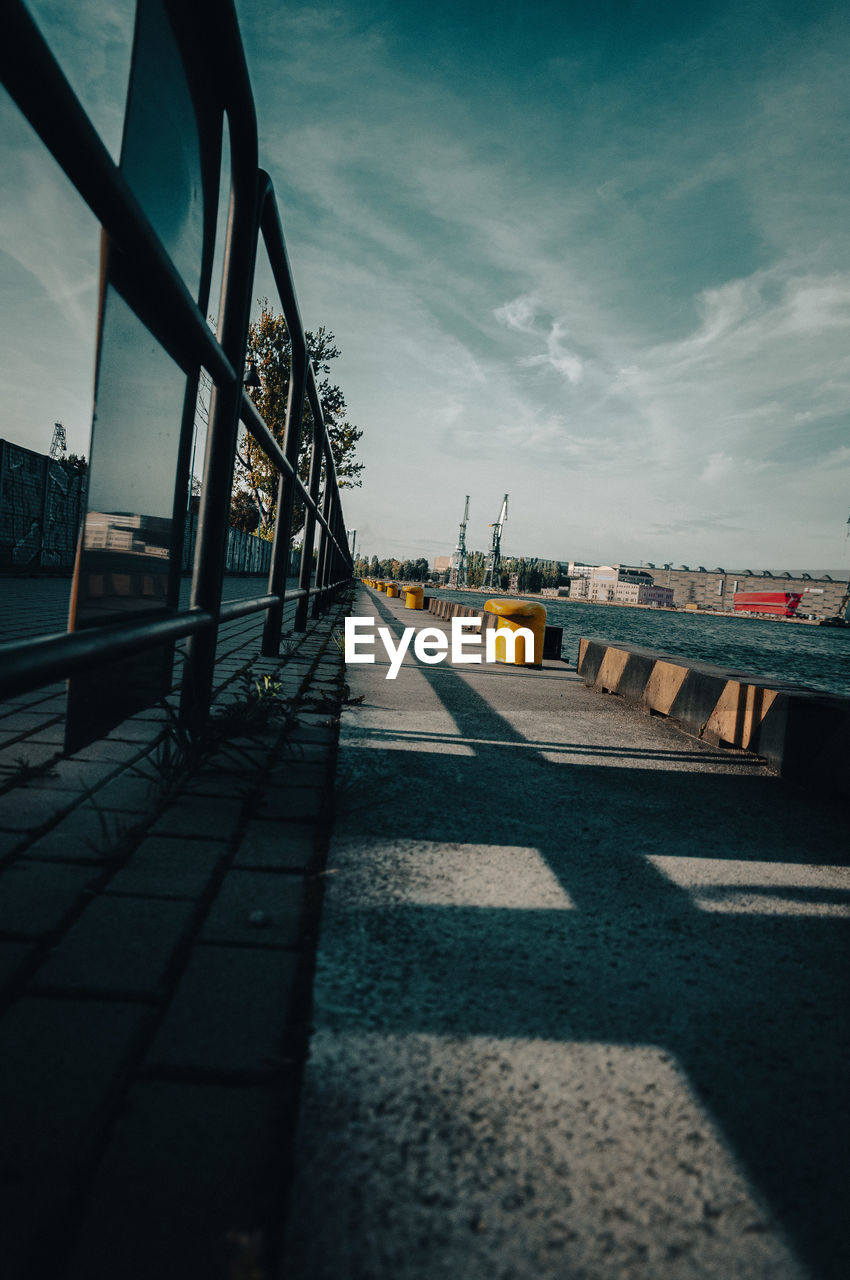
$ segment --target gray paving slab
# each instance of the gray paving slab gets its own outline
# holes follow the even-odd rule
[[[32,979],[33,988],[54,991],[104,993],[123,996],[155,998],[159,995],[175,953],[186,937],[192,921],[194,906],[187,902],[113,896],[101,896],[94,900],[53,950]]]
[[[64,1280],[185,1280],[189,1277],[258,1277],[264,1274],[267,1245],[262,1236],[275,1164],[275,1141],[280,1125],[280,1102],[274,1093],[261,1089],[198,1084],[147,1082],[134,1088],[94,1187],[69,1267],[61,1273]],[[187,1167],[197,1171],[193,1179],[184,1177]]]
[[[14,855],[15,851],[23,847],[26,841],[26,834],[15,831],[4,831],[0,830],[0,858],[6,859]]]
[[[0,796],[0,828],[11,831],[35,831],[58,818],[60,814],[70,809],[76,802],[76,797],[54,787],[38,788],[24,786],[15,788]]]
[[[96,869],[72,866],[52,866],[47,863],[21,858],[0,873],[0,933],[13,937],[28,938],[43,937],[57,932],[82,901],[87,891],[91,891],[101,877]]]
[[[272,946],[297,947],[301,939],[301,928],[304,905],[304,882],[302,877],[269,872],[237,869],[229,872],[224,877],[202,927],[201,936],[203,940],[267,947]]]
[[[106,893],[150,897],[198,899],[204,895],[228,853],[227,842],[206,840],[189,840],[178,837],[152,835],[143,840],[133,852],[127,863],[110,878]]]
[[[2,940],[0,944],[0,991],[4,992],[11,982],[16,979],[35,954],[35,949],[31,944]]]
[[[116,850],[145,820],[138,813],[101,808],[96,799],[79,804],[48,831],[27,847],[29,857],[57,861],[82,862],[104,865],[114,862]],[[70,796],[74,793],[62,792],[61,796]]]
[[[95,790],[108,779],[122,770],[122,759],[113,759],[108,756],[104,759],[80,759],[73,757],[60,759],[52,766],[49,781],[52,789],[68,789],[79,793],[87,789]]]
[[[46,777],[50,771],[44,767],[59,758],[60,750],[58,745],[59,733],[55,735],[54,741],[42,741],[43,737],[52,737],[49,733],[44,735],[38,734],[38,741],[32,736],[28,736],[0,749],[0,782],[14,782],[21,778],[22,774],[43,769]]]
[[[255,809],[256,816],[268,820],[288,821],[301,823],[308,822],[316,822],[327,805],[326,789],[321,786],[306,787],[281,782],[266,789]]]
[[[100,810],[122,812],[132,814],[148,814],[154,811],[160,799],[160,781],[150,773],[137,772],[132,767],[97,790],[94,797],[95,802]]]
[[[169,805],[151,829],[151,834],[212,839],[230,838],[235,832],[241,820],[243,800],[238,796],[219,799],[205,798],[202,804],[181,797]]]
[[[0,726],[6,734],[22,734],[30,730],[37,730],[45,728],[56,722],[57,716],[55,710],[47,711],[8,709],[0,717]]]
[[[113,1002],[25,999],[14,1005],[0,1021],[0,1092],[4,1105],[3,1138],[0,1157],[4,1193],[0,1199],[0,1237],[3,1241],[3,1266],[5,1275],[56,1274],[52,1253],[64,1233],[63,1219],[74,1184],[74,1174],[91,1155],[133,1059],[145,1024],[145,1009]]]
[[[248,822],[239,844],[234,859],[234,867],[272,871],[294,871],[305,870],[312,864],[315,842],[315,830],[312,824],[300,824],[258,819]]]
[[[285,1022],[292,1002],[299,960],[298,953],[276,949],[195,945],[188,964],[147,1058],[147,1069],[256,1077],[277,1075],[285,1065],[283,1059]]]
[[[386,680],[387,663],[348,667],[346,679],[363,704],[343,710],[336,823],[330,849],[314,997],[314,1035],[306,1071],[289,1239],[280,1275],[304,1280],[432,1277],[669,1280],[844,1278],[849,1262],[844,1224],[850,1125],[845,1063],[850,1041],[846,986],[850,884],[844,816],[827,802],[816,804],[744,756],[718,751],[585,686],[559,663],[532,669],[424,667],[407,657],[397,681]],[[411,622],[390,602],[361,595],[355,608],[397,628]]]

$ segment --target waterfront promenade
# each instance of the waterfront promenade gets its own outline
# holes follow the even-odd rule
[[[2,1083],[2,1268],[10,1280],[247,1280],[388,1280],[440,1276],[614,1280],[843,1277],[847,1269],[846,955],[848,880],[843,813],[827,798],[786,785],[746,755],[716,750],[583,685],[573,668],[556,661],[540,669],[424,667],[407,658],[396,681],[386,681],[387,661],[342,670],[340,605],[278,660],[258,659],[259,619],[242,618],[222,628],[215,705],[229,732],[183,770],[164,708],[141,713],[71,759],[61,758],[63,694],[60,685],[0,703],[0,1079]],[[6,582],[5,634],[62,623],[67,582]],[[447,625],[359,587],[352,609],[392,628]],[[245,683],[267,674],[279,687],[280,715],[243,720]],[[302,1060],[309,1047],[297,1140],[293,1144]],[[310,998],[319,911],[323,912],[313,1009]],[[245,594],[247,584],[227,579],[227,595]]]
[[[584,685],[562,662],[540,669],[422,666],[408,656],[394,682],[379,647],[375,666],[350,666],[337,769],[337,815],[330,850],[314,993],[313,1038],[304,1086],[288,1247],[280,1275],[288,1280],[409,1280],[437,1276],[561,1280],[844,1277],[848,1271],[847,931],[850,897],[845,816],[827,797],[795,788],[743,754],[715,749]],[[403,625],[448,626],[361,588],[353,608],[399,633]]]

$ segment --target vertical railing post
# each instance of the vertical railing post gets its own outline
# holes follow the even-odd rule
[[[284,429],[283,452],[292,469],[292,475],[281,474],[279,481],[276,519],[269,578],[269,593],[280,596],[280,603],[267,609],[262,642],[262,655],[268,657],[279,656],[286,581],[288,575],[292,535],[292,529],[308,362],[306,342],[291,277],[282,229],[270,179],[267,174],[261,173],[265,188],[261,222],[270,264],[281,301],[291,341],[291,368]]]
[[[243,182],[234,181],[228,220],[219,323],[219,342],[236,373],[235,381],[224,385],[214,384],[211,394],[203,486],[198,520],[191,606],[219,615],[226,555],[233,470],[242,394],[242,383],[257,242],[257,191],[255,162]],[[181,695],[180,717],[184,723],[197,727],[205,720],[211,703],[218,632],[217,621],[213,626],[188,638]]]
[[[312,558],[316,524],[315,509],[318,500],[321,477],[323,448],[325,429],[320,402],[311,368],[309,380],[310,400],[313,417],[313,430],[308,490],[312,504],[306,507],[299,582],[299,589],[306,593],[298,598],[294,627],[296,631],[305,631],[310,600],[309,593],[312,574]]]
[[[306,352],[298,350],[293,339],[292,348],[292,361],[284,431],[283,453],[294,469],[292,475],[281,474],[278,489],[277,509],[268,587],[269,593],[279,595],[281,601],[267,610],[262,643],[262,655],[275,658],[279,654],[283,615],[285,588],[289,565],[294,502],[306,378]]]
[[[331,545],[328,530],[332,508],[332,489],[335,483],[335,478],[329,460],[329,449],[325,461],[325,479],[322,500],[322,515],[327,524],[320,524],[316,579],[317,593],[313,600],[312,615],[314,619],[319,617],[326,604],[326,595],[328,567],[330,562],[330,551]]]

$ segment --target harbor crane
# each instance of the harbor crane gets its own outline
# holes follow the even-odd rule
[[[495,590],[500,589],[501,565],[501,552],[500,548],[503,525],[507,519],[508,509],[508,496],[506,492],[497,522],[489,527],[493,530],[491,548],[488,558],[483,581],[483,585]]]
[[[65,454],[67,449],[65,428],[61,422],[55,422],[53,436],[50,448],[49,456],[51,460],[59,461]]]
[[[456,589],[464,589],[467,585],[467,565],[466,532],[469,510],[469,495],[466,495],[463,519],[460,524],[457,545],[453,555],[450,576],[449,585]]]

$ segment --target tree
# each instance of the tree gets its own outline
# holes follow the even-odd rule
[[[261,382],[261,387],[249,389],[249,394],[278,443],[283,445],[286,411],[292,363],[292,342],[284,316],[271,310],[268,301],[264,298],[260,318],[249,326],[249,345]],[[331,364],[340,354],[333,333],[322,328],[305,334],[340,487],[360,487],[364,464],[355,460],[356,445],[364,433],[346,419],[347,407],[342,390],[329,379]],[[276,514],[278,487],[278,472],[248,432],[243,431],[237,449],[234,482],[234,504],[238,518],[245,519],[245,503],[253,504],[258,514],[258,534],[270,538]],[[304,483],[308,483],[313,425],[312,413],[305,397],[298,465],[298,473]],[[293,521],[293,534],[302,529],[304,518],[304,504],[296,498]]]
[[[235,489],[231,498],[230,524],[233,528],[249,533],[254,533],[257,529],[260,522],[260,513],[252,495],[244,489]]]

